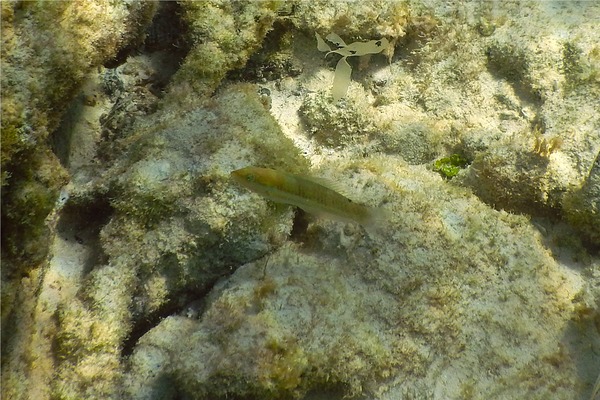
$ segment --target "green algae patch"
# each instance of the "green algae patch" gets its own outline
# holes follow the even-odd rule
[[[468,164],[468,160],[462,156],[458,154],[453,154],[448,157],[444,157],[435,161],[433,165],[433,170],[439,173],[443,177],[447,179],[451,179],[459,173],[461,169],[464,169]]]

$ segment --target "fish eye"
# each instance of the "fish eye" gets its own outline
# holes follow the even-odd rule
[[[249,174],[246,176],[246,180],[251,182],[255,181],[255,177],[254,174]]]

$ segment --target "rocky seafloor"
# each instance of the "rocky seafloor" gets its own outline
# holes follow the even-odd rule
[[[2,397],[13,399],[587,399],[599,397],[600,340],[600,42],[598,38],[599,4],[590,2],[311,1],[212,1],[185,2],[115,1],[73,2],[2,2]],[[272,202],[232,182],[229,172],[251,165],[334,181],[352,201],[383,209],[387,218],[368,228],[308,214],[297,208]],[[349,55],[319,51],[315,33],[336,47],[386,38],[382,51],[346,56],[352,75],[345,95],[335,102],[332,83],[340,81],[339,58]]]

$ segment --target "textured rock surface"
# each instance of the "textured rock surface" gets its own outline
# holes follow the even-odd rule
[[[1,155],[2,183],[2,391],[5,398],[38,398],[47,394],[48,376],[51,372],[45,362],[38,363],[42,351],[37,340],[47,332],[39,333],[32,320],[37,318],[40,326],[49,326],[46,316],[39,318],[35,316],[43,278],[47,271],[47,260],[57,219],[55,211],[64,199],[60,189],[68,182],[67,174],[54,152],[53,134],[57,129],[64,114],[88,74],[105,63],[109,63],[128,45],[138,46],[155,10],[155,2],[120,2],[108,1],[86,2],[7,2],[1,2],[2,20],[2,141]],[[58,139],[68,142],[68,136]]]
[[[414,390],[417,398],[460,398],[468,390],[483,398],[496,396],[519,397],[526,385],[537,387],[528,394],[534,398],[569,397],[578,361],[556,346],[568,324],[573,307],[568,290],[580,284],[561,270],[542,245],[540,235],[531,228],[525,218],[491,210],[465,191],[442,185],[440,179],[424,171],[412,171],[388,158],[330,166],[338,170],[355,171],[344,174],[342,179],[359,183],[368,197],[388,199],[391,219],[377,234],[364,236],[359,229],[339,230],[335,223],[324,221],[311,226],[308,242],[283,248],[257,262],[244,265],[212,293],[213,298],[201,318],[169,317],[141,338],[132,358],[131,393],[169,379],[187,396],[301,397],[308,391],[329,386],[338,398],[345,393],[396,398],[406,390]],[[161,363],[160,373],[151,375],[137,373],[152,359]],[[171,334],[186,336],[186,340],[164,341]],[[443,378],[446,384],[437,388],[429,383]],[[533,364],[539,376],[528,373]],[[553,376],[552,386],[547,384],[548,376]]]
[[[600,369],[599,182],[600,117],[595,102],[600,92],[600,50],[593,19],[600,11],[596,4],[540,3],[499,4],[383,1],[368,2],[258,2],[106,3],[100,18],[94,5],[3,2],[3,137],[2,395],[8,398],[375,398],[474,398],[587,399]],[[354,201],[387,210],[387,218],[376,230],[322,219],[267,201],[230,181],[229,173],[248,164],[319,176],[335,182]],[[314,33],[339,35],[349,43],[387,37],[393,51],[368,57],[352,57],[352,81],[345,99],[331,103],[331,83],[338,56],[317,51]],[[434,162],[456,154],[466,161],[454,177],[438,175]],[[34,38],[49,31],[70,45],[61,50],[48,44],[40,60],[31,56],[44,42]],[[156,12],[143,44],[144,23]],[[32,203],[41,205],[29,214],[23,210]],[[39,97],[39,109],[28,102]]]

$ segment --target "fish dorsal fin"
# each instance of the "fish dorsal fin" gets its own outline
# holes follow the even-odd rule
[[[332,190],[346,197],[349,197],[349,190],[343,185],[338,182],[334,181],[327,178],[311,176],[302,176],[302,178],[309,181],[317,184]]]

